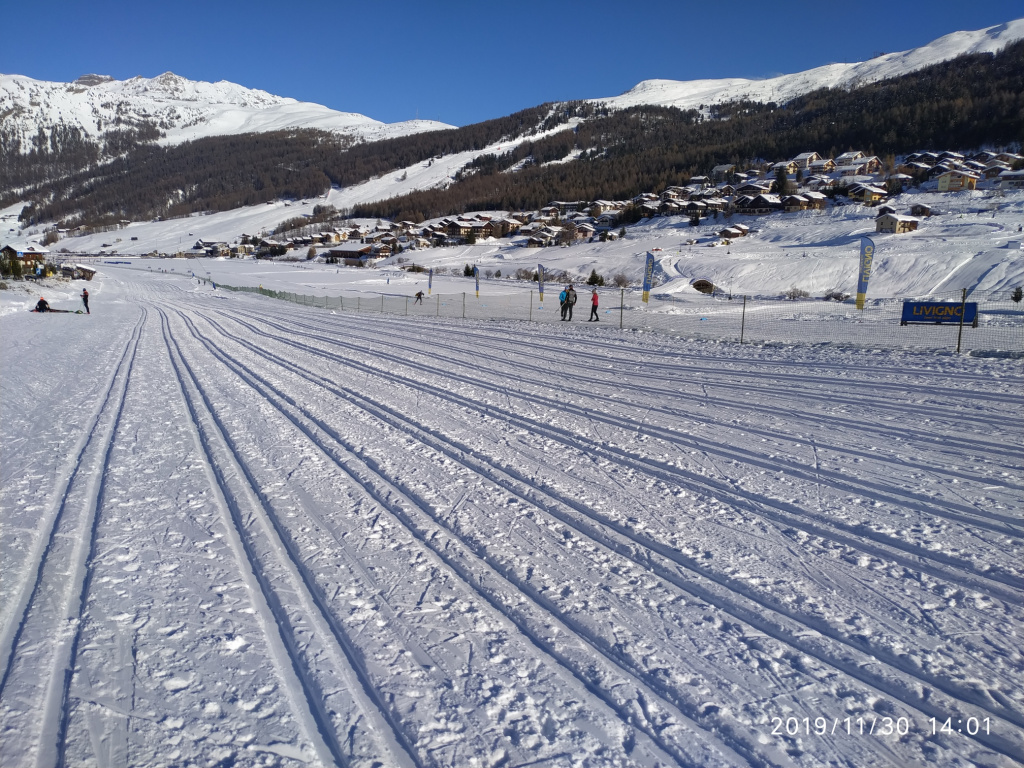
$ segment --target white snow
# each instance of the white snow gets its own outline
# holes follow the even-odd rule
[[[659,217],[628,228],[628,236],[621,240],[578,244],[567,248],[523,249],[520,240],[491,240],[472,246],[408,251],[401,256],[424,266],[459,267],[471,263],[509,275],[518,267],[534,268],[539,260],[550,270],[561,269],[586,278],[594,268],[607,278],[620,272],[639,280],[646,251],[658,248],[658,295],[682,297],[693,293],[691,281],[706,278],[730,293],[778,296],[794,285],[818,297],[831,290],[856,291],[856,262],[861,235],[873,237],[877,250],[870,291],[873,296],[917,296],[967,289],[974,291],[1011,290],[1024,281],[1024,266],[1019,251],[1006,246],[1020,239],[1019,229],[1024,223],[1024,193],[979,190],[954,193],[907,192],[888,201],[901,212],[920,202],[931,205],[936,214],[922,221],[917,232],[897,235],[874,233],[875,209],[855,204],[799,213],[711,218],[692,228],[685,217]],[[278,203],[171,221],[133,223],[116,232],[68,238],[50,247],[55,258],[61,258],[60,247],[82,253],[98,253],[123,256],[188,250],[198,239],[235,243],[242,234],[267,234],[278,221],[310,212],[325,201],[341,207],[383,194],[389,180],[383,179],[332,192],[324,198],[291,204]],[[716,233],[737,222],[751,226],[750,234],[722,245]],[[435,167],[423,168],[404,183],[428,184]]]
[[[137,259],[135,254],[256,233],[323,200],[133,225],[113,234],[61,241],[85,252],[116,240],[93,282],[10,283],[0,296],[0,751],[4,765],[467,766],[1014,766],[1024,751],[1024,608],[1021,360],[856,344],[733,344],[592,324],[550,322],[550,306],[533,322],[510,319],[536,286],[505,279],[482,280],[482,312],[464,320],[426,306],[381,314],[427,286],[425,275],[300,263]],[[872,231],[873,210],[851,205],[826,212],[742,218],[751,236],[710,248],[725,219],[696,227],[669,217],[643,222],[616,242],[531,250],[503,241],[404,254],[425,267],[535,268],[640,276],[645,252],[657,248],[660,284],[643,316],[669,324],[736,313],[734,305],[701,297],[689,283],[703,277],[737,294],[775,296],[794,285],[819,294],[855,288],[857,239]],[[869,297],[1003,292],[1024,284],[1018,229],[1024,222],[1024,194],[901,195],[899,211],[922,199],[939,211],[911,235],[879,235]],[[306,306],[223,289],[224,284],[346,298],[346,308]],[[847,306],[795,303],[784,322],[806,330],[842,320]],[[40,292],[58,309],[75,309],[87,284],[92,315],[28,313]],[[328,195],[342,204],[383,194],[396,176]],[[441,184],[460,159],[438,161],[402,184]],[[472,293],[472,280],[435,276],[432,298]],[[601,309],[613,307],[619,291],[606,289]]]
[[[0,753],[12,764],[297,766],[310,765],[1013,766],[1024,748],[1021,434],[1021,360],[853,347],[708,343],[597,325],[433,317],[430,304],[409,314],[305,306],[213,287],[190,276],[318,295],[410,296],[426,279],[395,270],[341,270],[322,265],[128,259],[131,265],[97,264],[89,315],[26,313],[34,294],[0,290],[0,511]],[[766,218],[748,253],[678,245],[690,229],[662,220],[635,227],[624,242],[541,250],[481,246],[425,252],[435,263],[638,267],[646,249],[676,244],[661,260],[663,274],[734,267],[738,284],[754,278],[742,265],[761,263],[773,286],[787,282],[806,260],[792,252],[807,247],[837,254],[822,283],[855,272],[850,236],[862,227],[853,207],[839,216]],[[937,286],[967,252],[1001,255],[999,286],[1021,283],[1020,259],[995,246],[1023,211],[1013,195],[993,217],[968,213],[973,197],[965,195],[924,241],[879,238],[880,286]],[[82,282],[37,285],[56,308],[75,309]],[[482,292],[526,295],[530,285],[490,279]],[[470,291],[471,280],[435,278],[434,292]]]
[[[644,81],[620,96],[591,100],[617,109],[650,104],[688,109],[740,100],[783,103],[803,94],[822,88],[852,88],[873,82],[906,74],[966,54],[993,53],[1024,37],[1024,19],[1019,19],[981,30],[953,32],[917,49],[881,55],[864,62],[830,64],[797,73],[759,80],[733,78],[680,81],[658,79]]]
[[[314,103],[297,101],[224,81],[213,83],[192,81],[168,72],[154,78],[137,77],[123,81],[101,78],[71,83],[38,81],[22,75],[0,74],[0,114],[4,114],[5,126],[20,132],[26,152],[38,130],[47,132],[59,123],[79,128],[85,136],[97,140],[106,131],[145,122],[159,124],[166,135],[158,143],[170,145],[212,136],[306,128],[351,135],[368,142],[433,130],[449,129],[454,126],[427,120],[416,120],[387,124],[356,113],[340,112]]]

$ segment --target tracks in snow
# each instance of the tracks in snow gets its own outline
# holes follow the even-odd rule
[[[206,457],[211,486],[225,515],[225,528],[241,574],[261,617],[275,665],[291,696],[293,708],[320,763],[346,765],[355,758],[381,760],[390,765],[421,767],[422,763],[390,709],[379,698],[349,637],[324,604],[324,597],[304,567],[302,554],[295,551],[267,505],[264,497],[173,337],[166,314],[161,310],[164,340],[194,425],[196,437]],[[371,743],[345,749],[339,734],[347,733],[362,716],[371,723],[359,732]]]
[[[959,558],[920,547],[898,538],[874,533],[858,524],[852,524],[709,477],[665,461],[639,457],[619,446],[606,444],[540,421],[464,399],[456,400],[448,389],[422,382],[425,376],[436,376],[478,387],[482,382],[449,369],[415,362],[401,356],[380,350],[375,353],[398,366],[413,368],[420,376],[386,373],[369,364],[280,335],[275,339],[287,346],[340,363],[369,375],[380,376],[418,391],[448,400],[487,416],[506,421],[564,444],[584,445],[588,454],[633,467],[640,472],[654,475],[667,482],[699,487],[712,497],[729,500],[775,522],[835,542],[957,584],[964,583],[1000,599],[1014,601],[1020,599],[1020,580],[1009,574],[979,572]],[[937,504],[934,499],[905,494],[910,504],[928,504],[928,515],[1020,538],[1020,520],[997,514],[980,515],[977,510],[965,504]],[[776,468],[750,452],[700,442],[684,434],[647,423],[641,429],[673,444],[768,469]],[[550,396],[518,392],[517,399],[553,412],[566,412],[624,430],[636,429],[636,423],[610,413],[595,412]],[[816,484],[825,478],[838,489],[857,494],[881,491],[899,498],[900,491],[834,473],[791,465],[786,473]],[[350,352],[365,353],[360,346],[332,338],[329,343]],[[277,323],[260,318],[265,324],[287,334],[287,329]],[[255,333],[267,333],[249,324],[248,329]],[[950,572],[945,566],[952,566],[957,572]]]
[[[0,652],[3,660],[0,695],[0,753],[10,755],[36,755],[35,765],[50,766],[62,764],[63,735],[67,720],[67,693],[73,667],[88,587],[98,511],[103,499],[105,476],[148,312],[143,309],[90,423],[78,445],[41,523],[29,562],[38,566],[27,574],[17,593],[11,615],[0,636]]]
[[[624,665],[609,648],[578,628],[572,618],[558,615],[543,597],[532,595],[529,601],[510,597],[510,593],[525,596],[517,579],[510,579],[507,569],[462,537],[443,520],[429,512],[430,504],[380,470],[374,462],[346,443],[345,438],[243,366],[203,339],[186,318],[195,340],[247,382],[355,482],[374,501],[463,581],[464,586],[517,628],[525,638],[560,667],[598,702],[617,715],[628,729],[634,728],[646,737],[654,752],[680,766],[789,764],[783,753],[759,743],[758,733],[739,724],[710,723],[649,684],[650,673]],[[694,721],[694,727],[679,727],[678,720]],[[717,731],[728,735],[725,741],[718,741]]]
[[[1021,718],[1015,711],[995,706],[921,674],[897,658],[884,659],[888,667],[879,674],[871,670],[875,662],[845,637],[835,635],[828,627],[806,624],[806,618],[784,610],[700,567],[697,563],[609,520],[594,516],[585,506],[527,485],[524,477],[447,438],[426,433],[402,415],[348,388],[342,388],[314,373],[235,336],[234,340],[266,359],[308,379],[462,465],[578,531],[582,535],[623,556],[681,590],[716,606],[744,623],[872,687],[882,689],[917,710],[937,717],[947,710],[970,712],[986,711],[1021,728]],[[206,341],[207,348],[281,408],[297,409],[302,418],[314,421],[306,435],[320,431],[327,435],[316,438],[322,449],[329,452],[331,441],[344,444],[341,436],[328,431],[328,427],[276,389],[266,379]],[[538,602],[612,662],[621,665],[621,658],[609,653],[609,647],[567,618],[506,566],[488,554],[486,545],[458,538],[460,542],[499,573],[500,577]],[[392,374],[390,378],[443,399],[453,399],[450,393]],[[986,745],[1007,755],[1015,748],[1013,741],[998,737],[985,740]],[[307,345],[279,338],[281,342],[330,359],[331,354]],[[673,692],[649,679],[643,682],[670,701]],[[343,363],[374,376],[380,372],[347,358]],[[944,689],[950,698],[918,689],[921,682]],[[379,481],[394,486],[396,481],[375,469]],[[547,436],[566,443],[570,437],[552,430]],[[677,705],[695,721],[699,720],[683,701]],[[406,497],[414,496],[413,489],[398,487]],[[737,735],[731,743],[742,746],[744,740]],[[458,532],[448,527],[449,535],[459,538]],[[415,519],[404,519],[407,525],[416,526]],[[432,525],[446,525],[434,516]],[[902,680],[894,691],[893,679]],[[650,465],[637,467],[651,472]],[[634,675],[645,670],[629,669]],[[429,508],[421,502],[413,507]],[[619,454],[617,460],[630,458]],[[218,328],[227,338],[231,335]]]

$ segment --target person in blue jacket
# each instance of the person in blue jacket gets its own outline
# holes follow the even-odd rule
[[[577,295],[572,285],[569,285],[563,293],[564,299],[562,306],[562,319],[570,321],[572,320],[573,308],[577,300]]]

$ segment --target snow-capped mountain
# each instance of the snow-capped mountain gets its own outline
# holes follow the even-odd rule
[[[642,105],[659,105],[688,109],[740,100],[781,103],[821,88],[851,88],[877,81],[902,75],[966,54],[997,52],[1008,44],[1024,38],[1024,18],[981,30],[953,32],[921,47],[902,52],[885,54],[860,63],[833,63],[802,72],[760,80],[735,78],[682,81],[656,79],[644,81],[620,96],[591,100],[616,109]]]
[[[0,114],[4,115],[4,128],[20,134],[24,150],[41,129],[46,136],[59,124],[76,127],[90,140],[99,141],[107,130],[153,125],[163,133],[160,144],[175,144],[204,137],[297,128],[315,128],[353,136],[361,140],[372,141],[426,131],[451,128],[448,124],[424,120],[386,124],[357,113],[338,112],[321,105],[278,96],[225,81],[214,83],[192,81],[169,72],[154,78],[137,77],[122,81],[99,75],[86,75],[71,83],[46,82],[19,75],[0,75]]]

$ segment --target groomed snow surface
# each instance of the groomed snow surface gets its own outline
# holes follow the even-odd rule
[[[2,317],[2,551],[0,562],[0,754],[4,765],[145,766],[1012,766],[1024,750],[1021,434],[1021,361],[836,348],[702,343],[583,324],[470,321],[336,312],[211,288],[183,275],[105,267],[91,284],[92,315],[9,312]]]

